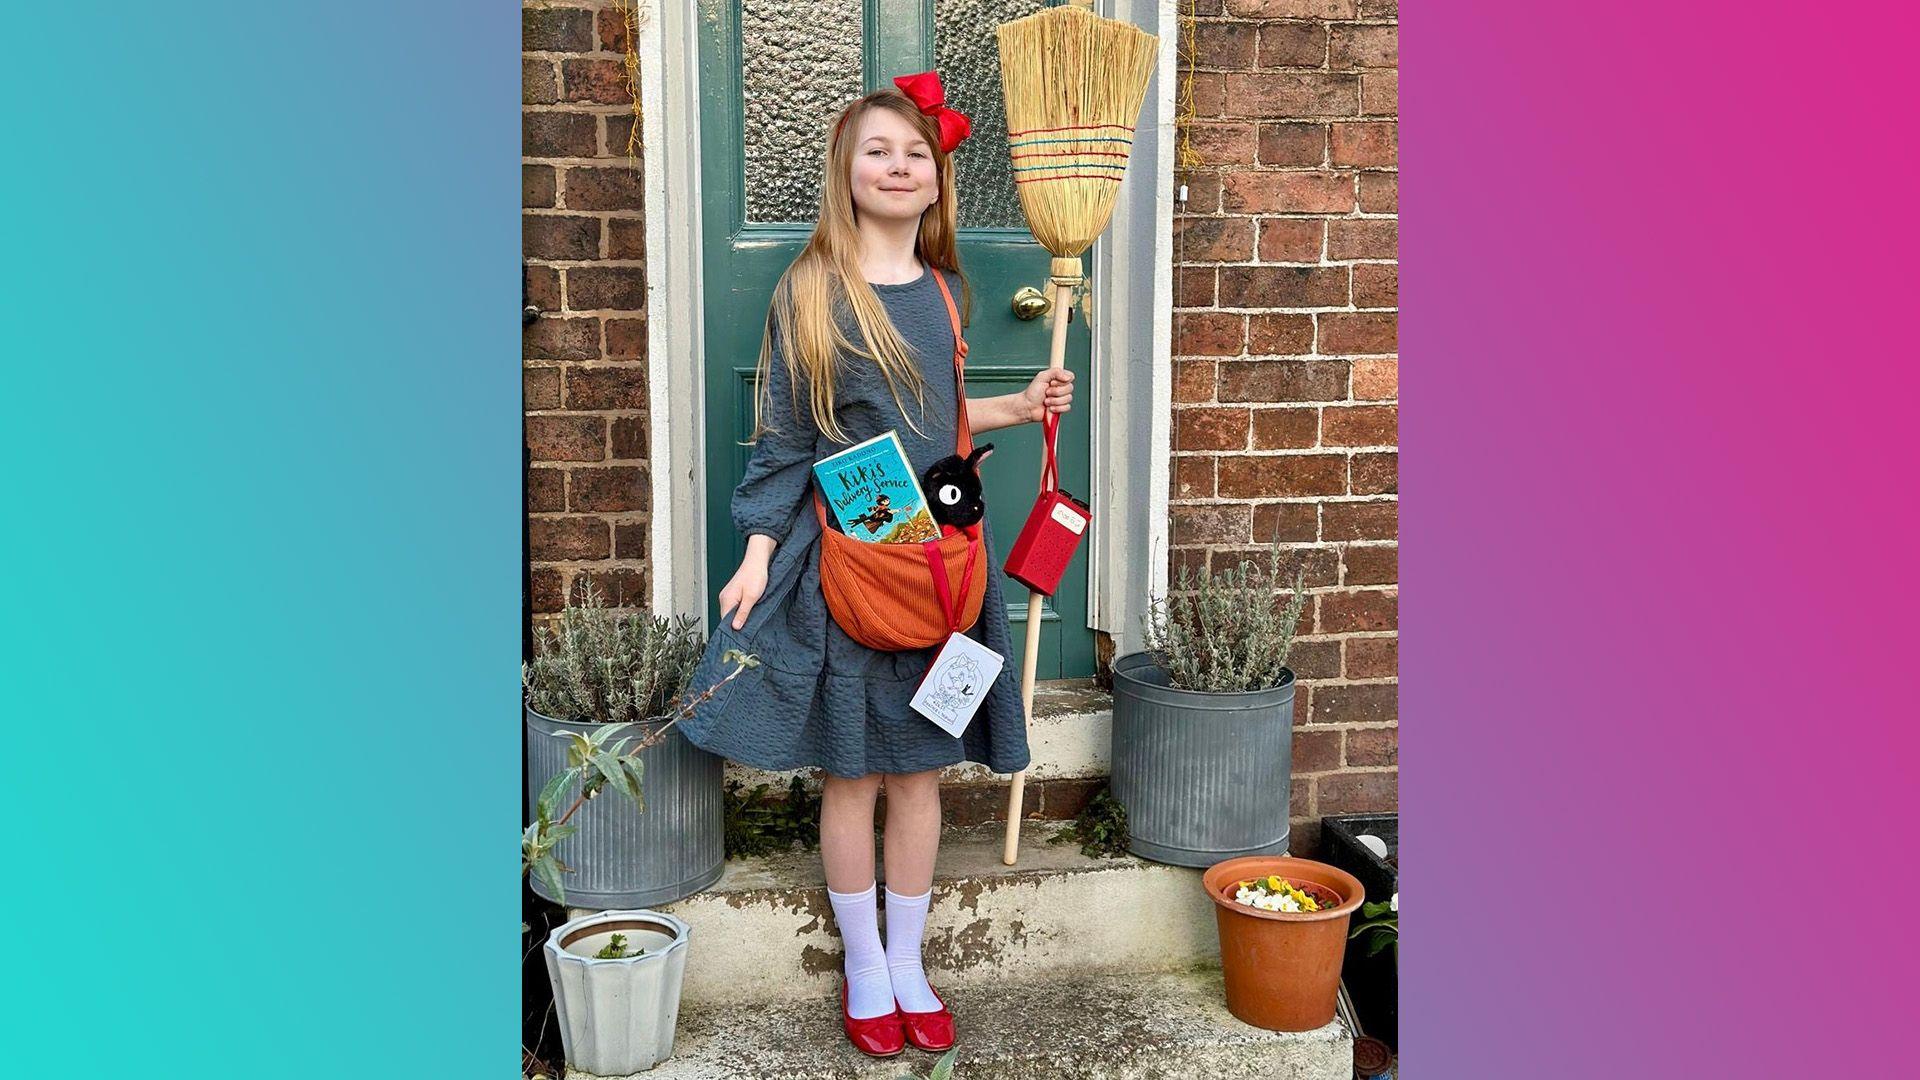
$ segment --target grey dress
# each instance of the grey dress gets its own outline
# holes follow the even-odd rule
[[[968,634],[1008,660],[962,737],[951,737],[908,704],[936,648],[894,652],[873,650],[849,638],[827,611],[819,576],[820,523],[811,504],[813,463],[847,446],[895,429],[917,474],[955,451],[957,402],[953,366],[954,334],[931,266],[915,282],[873,286],[925,376],[925,416],[919,415],[910,390],[902,385],[901,397],[920,430],[908,426],[872,359],[844,356],[835,409],[850,443],[830,442],[812,421],[804,385],[793,408],[792,384],[776,337],[765,420],[774,429],[757,442],[732,500],[732,522],[743,535],[764,534],[776,540],[766,590],[738,632],[727,615],[714,630],[690,688],[701,692],[732,670],[720,657],[730,647],[757,655],[761,666],[744,672],[678,726],[695,745],[738,762],[769,769],[817,767],[841,777],[914,772],[972,760],[1002,774],[1027,768],[1030,758],[1020,700],[1019,669],[1006,615],[999,558],[990,527],[983,529],[988,576],[982,614]],[[962,291],[957,275],[945,275],[957,303]],[[988,490],[987,499],[1016,497]],[[848,317],[849,337],[859,335]]]

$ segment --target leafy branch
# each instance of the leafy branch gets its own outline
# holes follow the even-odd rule
[[[1349,940],[1357,940],[1364,935],[1370,935],[1363,955],[1371,957],[1390,947],[1393,951],[1395,966],[1398,960],[1397,945],[1398,936],[1396,900],[1365,903],[1361,909],[1362,921],[1350,931]]]

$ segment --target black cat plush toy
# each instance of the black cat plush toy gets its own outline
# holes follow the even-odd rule
[[[979,445],[964,460],[958,453],[939,460],[929,467],[921,478],[922,488],[929,500],[929,511],[937,523],[958,529],[973,525],[982,519],[985,509],[978,466],[993,449],[993,443]]]

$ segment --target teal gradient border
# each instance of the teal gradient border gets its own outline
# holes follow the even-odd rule
[[[513,1075],[518,1031],[518,882],[519,444],[518,7],[504,5],[361,3],[44,9],[13,21],[8,66],[7,444],[14,509],[5,540],[12,745],[4,756],[9,806],[10,1074],[293,1077]]]

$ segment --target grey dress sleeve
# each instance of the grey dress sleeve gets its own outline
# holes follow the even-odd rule
[[[809,493],[818,435],[804,377],[796,381],[789,370],[777,330],[771,330],[773,346],[766,389],[768,397],[762,404],[762,418],[767,429],[753,448],[742,479],[733,492],[731,510],[733,523],[742,536],[765,535],[783,543]]]

